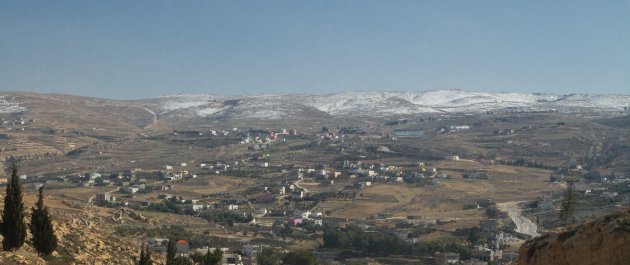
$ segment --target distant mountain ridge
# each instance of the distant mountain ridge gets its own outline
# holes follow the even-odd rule
[[[285,94],[278,94],[247,96],[216,96],[204,94],[191,94],[169,95],[133,101],[94,99],[85,104],[94,105],[94,101],[117,105],[141,106],[160,118],[192,118],[197,117],[243,119],[273,120],[289,118],[300,119],[308,119],[314,117],[382,117],[412,115],[431,113],[435,114],[478,113],[507,110],[518,111],[599,112],[619,112],[630,108],[630,95],[576,94],[561,95],[534,93],[516,93],[510,92],[494,93],[459,90],[436,90],[416,92],[347,92],[323,95]],[[0,93],[0,114],[16,113],[28,110],[28,99],[14,100],[9,96]],[[62,95],[47,95],[47,98],[58,98]],[[20,93],[8,93],[8,95],[15,95]]]
[[[427,113],[480,113],[491,111],[513,109],[521,109],[533,111],[543,111],[556,110],[562,112],[569,112],[589,109],[595,111],[623,111],[625,107],[630,107],[630,96],[624,95],[579,94],[559,95],[535,93],[492,93],[457,90],[438,90],[434,91],[410,92],[347,92],[324,95],[310,95],[292,94],[245,96],[178,95],[161,96],[148,100],[159,102],[161,115],[205,116],[228,116],[238,118],[272,119],[289,118],[296,118],[305,113],[334,116],[366,116],[383,117],[397,115],[409,115]]]

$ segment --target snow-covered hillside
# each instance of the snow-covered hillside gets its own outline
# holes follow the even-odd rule
[[[218,97],[206,95],[179,95],[165,96],[153,99],[159,101],[160,115],[189,116],[227,116],[234,118],[267,119],[298,118],[306,118],[310,115],[337,116],[368,116],[381,117],[395,115],[407,115],[425,113],[478,113],[495,110],[512,109],[514,108],[535,111],[556,110],[567,113],[579,109],[594,111],[620,111],[630,106],[630,96],[622,95],[596,95],[582,94],[560,95],[532,93],[490,93],[459,90],[438,90],[436,91],[410,92],[349,92],[325,95],[304,95],[294,94],[247,96]]]
[[[0,96],[0,114],[6,114],[17,113],[27,110],[23,107],[19,106],[19,104],[15,102],[12,102],[5,98],[5,96]]]

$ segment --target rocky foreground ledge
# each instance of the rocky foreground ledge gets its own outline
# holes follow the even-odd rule
[[[565,230],[557,233],[550,233],[526,241],[519,249],[519,258],[516,264],[521,265],[540,265],[544,264],[563,265],[594,264],[629,264],[630,260],[630,209],[605,216],[597,220],[569,227]]]

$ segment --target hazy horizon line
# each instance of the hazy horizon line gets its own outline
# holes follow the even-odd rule
[[[189,96],[201,95],[225,97],[252,97],[259,96],[282,95],[326,96],[348,93],[419,93],[443,91],[461,91],[475,93],[500,94],[529,94],[552,95],[562,96],[577,95],[591,95],[630,96],[630,92],[626,94],[618,93],[585,93],[581,92],[563,93],[542,92],[530,91],[487,91],[457,88],[451,88],[447,89],[437,89],[415,90],[352,90],[335,92],[315,93],[303,93],[299,92],[291,93],[284,92],[272,93],[261,93],[253,94],[249,93],[235,94],[224,94],[204,92],[195,93],[185,92],[180,93],[176,92],[138,98],[124,98],[106,97],[66,92],[45,92],[33,90],[29,91],[21,91],[15,90],[1,91],[0,95],[5,94],[17,94],[21,93],[30,94],[53,95],[60,95],[111,100],[118,100],[129,101],[149,99],[173,96],[182,96],[191,95]]]

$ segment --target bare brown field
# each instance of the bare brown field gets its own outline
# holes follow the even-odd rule
[[[246,189],[248,186],[253,185],[254,180],[241,178],[237,178],[223,175],[201,175],[194,179],[185,181],[172,183],[173,189],[174,190],[160,191],[149,193],[139,193],[135,194],[136,199],[155,201],[160,201],[155,197],[159,194],[169,194],[182,197],[185,199],[198,199],[205,195],[229,192],[238,193],[240,189]]]
[[[391,214],[392,218],[403,218],[410,215],[414,215],[449,222],[439,227],[451,231],[459,228],[476,226],[482,220],[487,218],[483,209],[463,210],[464,204],[470,204],[481,198],[490,198],[499,202],[532,200],[551,190],[557,190],[559,186],[547,183],[550,172],[546,170],[496,165],[486,165],[473,161],[443,161],[434,165],[440,168],[447,168],[456,172],[471,169],[482,170],[490,176],[488,180],[471,180],[456,176],[452,179],[440,179],[440,184],[433,186],[422,186],[418,187],[401,184],[394,184],[376,183],[360,191],[358,196],[354,200],[338,201],[328,201],[318,204],[324,209],[333,211],[332,216],[336,217],[354,219],[361,219],[369,217],[378,218],[378,213],[386,213]]]
[[[46,192],[47,194],[57,196],[61,196],[61,195],[78,199],[82,201],[87,202],[89,198],[99,193],[115,190],[115,188],[111,187],[71,187],[73,188],[53,189],[47,189]]]
[[[230,176],[216,175],[211,175],[209,176],[201,176],[196,179],[199,180],[204,181],[208,184],[203,185],[199,185],[193,181],[189,181],[179,184],[175,186],[177,190],[189,189],[194,192],[200,194],[208,194],[224,192],[235,190],[237,188],[246,185],[253,184],[254,181],[249,179],[229,177]]]
[[[150,211],[136,211],[140,214],[151,219],[156,220],[161,223],[166,223],[174,225],[190,226],[195,227],[209,227],[208,222],[204,219],[196,217],[184,215],[180,215],[169,213]]]

